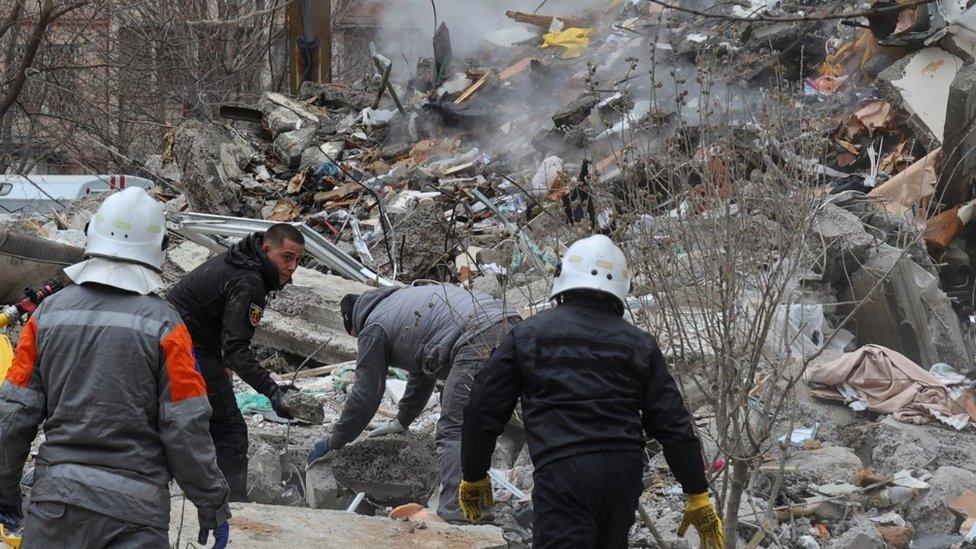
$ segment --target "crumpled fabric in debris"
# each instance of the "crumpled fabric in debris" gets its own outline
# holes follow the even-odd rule
[[[963,408],[949,396],[948,389],[938,378],[898,352],[879,345],[865,346],[834,361],[811,365],[802,375],[808,384],[817,384],[835,387],[846,384],[866,402],[869,410],[880,413],[892,414],[896,420],[907,423],[929,422],[933,417],[954,426],[967,424],[970,418]]]
[[[570,27],[559,31],[551,32],[543,35],[543,43],[540,48],[546,48],[556,46],[566,48],[561,57],[567,59],[580,57],[583,48],[588,46],[592,29],[587,28]]]

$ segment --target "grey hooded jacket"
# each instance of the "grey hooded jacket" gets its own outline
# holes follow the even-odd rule
[[[437,378],[445,379],[457,350],[489,327],[518,315],[500,301],[485,293],[467,290],[451,284],[433,284],[403,288],[387,287],[367,292],[356,301],[352,318],[358,338],[356,381],[330,439],[330,447],[337,450],[356,438],[366,427],[375,414],[382,399],[388,367],[395,366],[406,370],[409,374],[406,391],[399,404],[398,421],[405,427],[409,426],[421,412],[434,389]]]
[[[198,507],[202,526],[213,528],[229,518],[228,487],[218,467],[208,425],[211,412],[203,379],[196,369],[189,332],[172,306],[154,295],[143,296],[99,285],[70,286],[45,300],[24,328],[12,364],[0,388],[0,502],[8,505],[18,500],[22,470],[39,426],[43,422],[45,440],[38,451],[31,500],[67,503],[128,522],[168,529],[170,506],[169,482],[174,476],[186,495]]]

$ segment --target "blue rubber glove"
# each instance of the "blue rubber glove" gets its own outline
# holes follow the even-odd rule
[[[213,549],[226,549],[230,539],[229,530],[229,522],[225,522],[220,524],[214,532],[214,542]],[[197,542],[201,545],[206,546],[209,536],[210,530],[206,528],[200,528]]]
[[[215,542],[212,549],[225,549],[229,543],[230,537],[230,530],[228,522],[221,523],[214,532],[214,536]]]
[[[331,449],[328,439],[321,439],[314,445],[307,458],[307,467],[310,467],[326,458]]]

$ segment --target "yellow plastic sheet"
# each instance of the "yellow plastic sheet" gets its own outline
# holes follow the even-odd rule
[[[6,379],[7,372],[12,362],[14,353],[10,339],[5,334],[0,334],[0,381]]]
[[[543,43],[541,48],[546,48],[556,46],[566,48],[561,57],[565,59],[576,58],[580,56],[583,48],[588,46],[592,29],[586,28],[571,27],[559,31],[548,33],[543,36]]]

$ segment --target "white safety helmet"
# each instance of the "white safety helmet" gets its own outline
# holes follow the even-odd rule
[[[99,257],[137,263],[151,268],[157,271],[161,271],[165,256],[163,244],[166,233],[165,217],[162,205],[150,196],[144,189],[137,187],[130,187],[106,198],[90,221],[87,230],[87,242],[85,253],[86,257]]]
[[[145,295],[156,291],[164,286],[159,275],[165,258],[166,223],[163,207],[142,188],[131,187],[107,197],[91,219],[87,227],[86,261],[66,268],[63,272],[76,283],[92,282],[115,287]]]
[[[576,289],[584,289],[598,291],[610,294],[618,299],[624,306],[631,286],[631,277],[624,254],[609,238],[603,235],[594,235],[575,242],[567,249],[557,270],[550,296],[551,300],[564,292]]]

